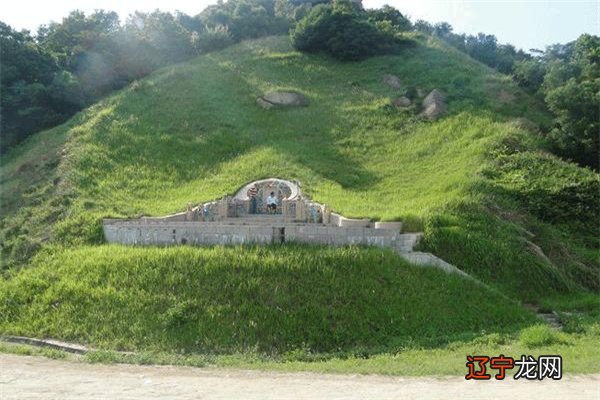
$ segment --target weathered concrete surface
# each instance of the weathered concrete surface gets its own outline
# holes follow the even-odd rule
[[[448,273],[455,273],[465,277],[471,278],[471,276],[459,269],[453,265],[430,253],[420,252],[401,252],[401,256],[408,261],[414,264],[422,266],[431,266],[436,267]]]
[[[69,343],[52,339],[39,339],[20,336],[4,335],[0,335],[0,341],[9,342],[7,343],[25,344],[33,346],[42,347],[46,347],[63,351],[78,354],[83,354],[87,353],[90,349],[85,346],[79,344]]]
[[[255,218],[232,218],[228,220],[216,222],[200,221],[164,221],[142,220],[105,220],[103,228],[106,240],[110,243],[118,243],[130,245],[223,245],[256,243],[261,244],[292,242],[338,246],[349,245],[371,245],[407,251],[411,251],[416,239],[414,234],[401,234],[399,229],[385,229],[365,226],[361,224],[346,226],[335,226],[319,224],[300,224],[287,221],[283,218],[274,218],[264,217],[266,222]]]
[[[47,399],[76,400],[121,399],[128,400],[169,399],[275,399],[279,400],[328,399],[375,399],[379,400],[426,399],[514,399],[577,400],[599,399],[600,375],[566,375],[559,381],[548,380],[534,381],[506,379],[502,381],[467,381],[462,377],[395,377],[375,375],[343,375],[308,373],[285,373],[224,369],[162,366],[111,365],[87,364],[79,362],[54,360],[36,357],[0,354],[0,397],[4,400],[28,399],[32,400]]]
[[[366,219],[354,219],[342,217],[340,220],[340,226],[343,227],[366,227],[370,226],[371,222],[370,220]]]
[[[402,222],[397,221],[383,222],[379,221],[374,224],[375,229],[384,229],[393,230],[399,232],[402,230]]]

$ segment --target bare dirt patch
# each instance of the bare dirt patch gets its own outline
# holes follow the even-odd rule
[[[160,366],[112,365],[87,364],[79,362],[54,360],[38,357],[0,354],[0,398],[5,400],[14,399],[166,399],[311,399],[315,398],[340,399],[439,399],[458,398],[467,399],[500,398],[585,399],[600,399],[600,375],[582,375],[566,376],[560,381],[545,380],[541,381],[512,380],[482,382],[466,381],[461,377],[391,377],[372,375],[343,375],[304,373],[284,373],[221,369]]]

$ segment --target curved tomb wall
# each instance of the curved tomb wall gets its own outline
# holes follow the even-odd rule
[[[369,219],[350,219],[332,212],[328,206],[303,198],[299,185],[294,182],[273,178],[251,182],[245,185],[233,196],[225,196],[218,200],[195,205],[188,203],[186,211],[161,217],[143,217],[139,219],[105,219],[102,224],[107,242],[137,245],[161,245],[184,244],[208,245],[215,244],[264,243],[277,243],[287,241],[333,245],[362,244],[386,247],[405,247],[400,239],[401,222],[379,223],[373,224]],[[273,192],[279,199],[276,210],[267,210],[265,200]]]

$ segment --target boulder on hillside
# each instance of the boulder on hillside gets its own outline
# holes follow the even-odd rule
[[[303,95],[299,93],[290,91],[272,91],[261,97],[257,98],[257,104],[264,108],[269,109],[275,107],[302,107],[308,105],[308,99]]]
[[[401,83],[400,78],[394,75],[386,74],[383,78],[383,82],[389,86],[393,88],[398,89],[401,87]]]
[[[422,106],[423,109],[420,115],[422,117],[434,120],[440,117],[445,113],[447,109],[447,105],[445,101],[445,94],[438,89],[435,89],[427,95],[423,101]]]
[[[275,105],[264,100],[263,99],[262,97],[258,97],[256,100],[257,104],[261,107],[265,109],[270,109],[276,106]]]
[[[411,101],[408,97],[404,96],[392,100],[392,105],[399,108],[405,108],[410,106],[411,105]]]

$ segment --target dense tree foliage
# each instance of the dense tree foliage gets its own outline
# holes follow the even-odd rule
[[[536,57],[515,63],[514,72],[515,80],[524,88],[544,99],[549,109],[555,117],[554,126],[547,135],[554,147],[556,153],[586,166],[598,169],[600,148],[599,138],[600,126],[600,37],[584,33],[576,41],[561,45],[549,46],[544,52],[536,51]]]
[[[135,12],[122,23],[115,12],[99,10],[89,15],[75,10],[60,22],[54,22],[40,27],[36,36],[26,31],[19,32],[0,22],[1,72],[1,92],[2,116],[0,128],[0,151],[4,152],[33,133],[64,121],[74,113],[108,93],[165,65],[182,61],[196,55],[223,48],[238,40],[276,34],[286,34],[293,22],[306,14],[310,3],[293,3],[286,0],[231,0],[208,7],[198,16],[190,16],[179,12],[171,13],[156,11],[149,13]]]
[[[381,9],[369,9],[365,11],[370,22],[377,24],[388,24],[396,29],[400,31],[408,31],[412,29],[412,25],[409,19],[404,16],[400,11],[388,5],[384,5]]]
[[[199,15],[199,19],[206,26],[214,29],[220,26],[227,26],[231,34],[235,40],[240,40],[271,35],[284,34],[289,30],[291,21],[295,7],[286,1],[282,0],[228,0],[226,3],[220,0],[214,5],[208,7]]]
[[[60,69],[54,57],[34,40],[27,32],[18,32],[0,21],[0,49],[1,91],[1,123],[0,127],[2,148],[16,143],[22,138],[44,127],[52,126],[62,121],[78,108],[81,100],[79,84],[69,72]]]
[[[433,25],[423,20],[417,20],[414,25],[414,29],[419,32],[429,35],[435,35],[454,47],[483,63],[504,73],[511,74],[515,62],[522,60],[526,60],[531,57],[522,50],[518,50],[513,46],[509,44],[498,44],[497,39],[494,35],[479,33],[475,35],[458,34],[453,32],[453,28],[448,22],[441,22]]]
[[[184,60],[196,54],[225,46],[232,41],[226,28],[207,29],[200,20],[180,13],[174,15],[157,11],[150,13],[135,13],[121,26],[117,13],[100,10],[86,16],[83,12],[74,11],[61,21],[40,27],[35,38],[26,31],[19,32],[0,22],[1,74],[2,90],[0,94],[2,107],[0,148],[2,152],[21,141],[32,133],[64,121],[75,112],[95,101],[102,96],[164,65]]]
[[[408,26],[407,21],[399,12],[395,13],[390,6],[380,12],[366,12],[355,7],[353,3],[348,1],[339,0],[331,4],[320,4],[313,8],[308,15],[299,21],[291,34],[294,47],[301,51],[314,52],[324,51],[341,60],[358,60],[391,50],[399,43],[394,34]]]

